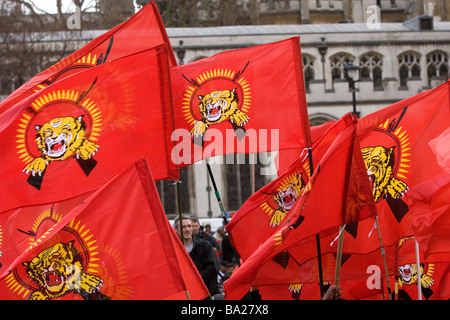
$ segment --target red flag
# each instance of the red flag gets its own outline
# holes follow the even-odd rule
[[[360,119],[358,125],[358,133],[368,174],[371,178],[383,241],[387,246],[396,243],[399,239],[414,235],[411,225],[410,209],[406,201],[409,191],[421,183],[440,175],[445,172],[438,162],[435,154],[430,147],[429,143],[441,135],[450,125],[450,82],[447,82],[438,87],[387,107]]]
[[[302,266],[308,259],[301,257],[301,244],[320,232],[326,235],[335,230],[339,225],[350,224],[375,215],[373,199],[369,182],[361,155],[356,135],[356,125],[354,121],[339,135],[323,157],[302,194],[301,198],[297,200],[289,215],[271,237],[264,242],[225,283],[226,299],[240,299],[251,285],[283,284],[291,284],[302,283],[311,276],[311,272],[302,272]],[[355,230],[348,230],[351,234]]]
[[[169,47],[169,61],[172,66],[177,65],[175,57],[172,49],[161,17],[156,5],[155,1],[152,1],[128,20],[94,39],[84,46],[49,68],[41,72],[19,88],[4,100],[0,105],[0,114],[16,103],[34,93],[61,79],[90,68],[96,65],[102,64],[119,58],[164,44]]]
[[[417,267],[415,237],[402,239],[399,243],[399,247],[398,251],[399,257],[399,263],[395,266],[398,270],[398,277],[394,279],[394,277],[390,278],[393,284],[397,281],[399,294],[395,299],[406,300],[419,300],[418,286],[420,286],[422,300],[446,300],[450,298],[450,292],[449,279],[448,275],[450,271],[450,266],[449,262],[429,262],[424,257],[424,253],[420,245],[419,248],[419,267]],[[419,280],[419,272],[420,274],[420,282]]]
[[[4,196],[0,205],[0,212],[18,207],[55,202],[98,188],[139,158],[144,156],[148,158],[155,179],[178,178],[177,168],[170,162],[171,141],[169,136],[173,130],[170,112],[171,108],[171,99],[167,58],[167,49],[163,46],[97,66],[62,80],[36,93],[0,115],[0,121],[11,123],[0,134],[0,140],[3,147],[3,155],[0,159],[2,182],[0,186],[0,193]],[[12,114],[19,115],[12,119]]]
[[[304,189],[311,175],[311,170],[310,165],[318,164],[330,146],[342,130],[351,123],[351,116],[349,114],[336,121],[330,129],[319,138],[317,138],[311,149],[312,163],[308,155],[308,151],[304,149],[303,153],[281,176],[259,190],[247,200],[244,204],[234,215],[230,222],[226,227],[231,243],[244,261],[271,235],[283,220],[287,216]],[[253,230],[251,234],[247,233],[249,229]]]
[[[187,298],[187,291],[192,299],[203,299],[209,295],[200,275],[186,254],[180,251],[181,244],[164,214],[157,190],[145,159],[140,159],[63,216],[48,204],[49,213],[43,218],[14,220],[8,221],[5,241],[16,236],[22,237],[20,230],[28,230],[28,248],[20,252],[12,264],[3,266],[2,279],[0,283],[0,298],[5,299],[36,299],[41,300],[64,299],[160,299]],[[15,254],[14,250],[5,250],[2,259],[11,254]]]
[[[310,175],[308,157],[304,158],[300,158],[280,177],[259,190],[249,198],[235,214],[226,226],[230,241],[232,245],[236,250],[244,261],[272,234],[289,213],[296,201],[300,196],[309,179]],[[251,234],[247,230],[252,230]]]
[[[277,167],[277,171],[279,176],[285,172],[300,156],[303,152],[303,148],[296,148],[298,149],[280,150],[275,157],[275,163]],[[336,126],[338,122],[342,122],[342,118],[341,120],[330,121],[318,126],[314,126],[310,127],[311,141],[313,145],[322,137],[327,133],[327,131]]]
[[[407,201],[411,211],[412,221],[412,226],[416,238],[419,243],[427,261],[434,262],[450,261],[450,173],[443,173],[443,174],[421,184],[410,190]]]
[[[234,153],[257,153],[301,147],[308,147],[310,143],[306,100],[301,63],[302,65],[299,37],[278,42],[223,52],[216,55],[171,69],[176,133],[171,138],[178,143],[171,158],[178,164],[184,166],[212,156]]]

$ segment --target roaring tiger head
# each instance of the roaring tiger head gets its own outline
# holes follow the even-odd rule
[[[26,267],[26,271],[31,280],[37,284],[38,290],[33,292],[29,297],[33,300],[46,300],[63,296],[73,291],[79,293],[83,290],[90,293],[96,292],[102,281],[99,277],[84,273],[83,257],[74,246],[74,240],[67,243],[59,243],[42,251],[34,258],[30,261],[21,263]]]
[[[76,118],[68,116],[64,117],[55,118],[43,125],[36,125],[35,128],[38,133],[36,141],[39,150],[43,156],[52,160],[63,160],[73,155],[76,150],[81,146],[85,138],[86,138],[85,125],[83,121],[83,115]]]
[[[34,159],[31,163],[27,164],[23,170],[27,174],[31,171],[33,176],[36,174],[41,175],[46,169],[49,163],[53,161],[61,161],[74,156],[78,159],[87,160],[94,156],[100,146],[87,139],[86,132],[86,127],[82,115],[76,118],[69,116],[55,118],[44,124],[34,126],[37,132],[36,139],[37,147],[41,154],[41,156]]]
[[[210,125],[217,124],[228,121],[239,127],[243,127],[249,120],[248,115],[242,111],[238,109],[238,97],[236,89],[231,90],[225,89],[223,90],[219,90],[213,91],[204,95],[199,95],[198,97],[200,101],[199,106],[199,110],[202,118],[203,119],[195,122],[194,127],[190,130],[191,135],[199,136],[203,136]]]
[[[367,173],[372,183],[373,187],[374,200],[377,202],[381,199],[383,195],[389,195],[394,198],[398,198],[404,194],[408,189],[407,184],[401,180],[394,177],[395,156],[394,151],[395,147],[387,148],[383,146],[377,146],[373,147],[366,147],[361,149],[367,171]]]
[[[398,267],[401,278],[398,280],[403,284],[416,284],[417,282],[418,274],[416,266],[416,264],[408,264],[404,265]],[[434,282],[434,280],[428,275],[424,272],[424,267],[421,263],[420,265],[421,283],[422,287],[427,288],[431,287],[431,286]]]
[[[297,199],[300,195],[302,191],[305,186],[305,183],[302,178],[302,173],[298,174],[294,174],[288,184],[281,189],[273,195],[273,199],[278,207],[274,212],[270,221],[270,225],[275,226],[279,225],[282,221],[286,215],[291,209],[294,205]]]
[[[302,174],[296,174],[287,186],[277,192],[274,196],[274,200],[277,204],[279,208],[289,211],[295,203],[297,198],[301,194],[301,190],[304,188],[305,184],[302,179]]]
[[[203,120],[207,125],[219,123],[224,121],[228,119],[231,114],[237,109],[237,100],[236,89],[231,90],[221,90],[213,91],[205,95],[199,95],[198,97],[200,101],[199,105],[199,109]]]

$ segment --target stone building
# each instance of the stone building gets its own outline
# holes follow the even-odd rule
[[[295,36],[300,36],[309,118],[311,125],[318,125],[330,120],[334,120],[353,110],[353,99],[349,81],[346,77],[345,67],[350,62],[360,67],[360,74],[355,85],[356,113],[361,117],[401,100],[437,86],[449,78],[450,28],[450,22],[436,21],[429,16],[422,15],[404,23],[380,23],[376,28],[366,23],[277,25],[211,27],[213,28],[167,28],[175,53],[182,52],[183,60],[179,63],[186,63],[212,55],[222,51],[272,42]],[[222,195],[226,211],[236,211],[242,202],[251,194],[252,168],[247,157],[247,164],[235,165],[226,164],[214,166],[214,175]],[[213,194],[207,191],[207,172],[204,165],[194,165],[184,169],[182,181],[190,187],[186,189],[183,211],[197,212],[201,217],[211,210],[214,217],[220,214],[219,208]],[[257,169],[255,173],[256,190],[275,176],[261,176]]]

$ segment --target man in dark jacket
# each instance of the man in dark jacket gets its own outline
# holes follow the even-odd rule
[[[220,293],[219,291],[217,279],[218,269],[218,265],[215,252],[211,244],[206,240],[193,236],[192,221],[189,216],[182,216],[181,230],[180,227],[180,222],[177,217],[174,222],[174,227],[177,233],[183,241],[185,247],[201,276],[212,297],[216,294]]]

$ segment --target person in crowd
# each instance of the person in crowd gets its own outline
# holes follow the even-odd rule
[[[215,239],[219,242],[219,241],[221,242],[225,236],[225,231],[223,227],[219,227],[213,235]]]
[[[226,261],[222,261],[219,266],[219,270],[218,277],[217,276],[219,288],[222,292],[223,290],[223,285],[224,281],[228,279],[230,276],[227,272],[227,268],[228,262]]]
[[[215,252],[210,242],[193,235],[192,218],[187,215],[183,215],[181,220],[177,217],[174,221],[174,227],[181,240],[181,237],[185,248],[199,272],[204,282],[210,293],[211,297],[221,293],[218,286],[217,277],[219,269]]]
[[[196,238],[197,237],[207,240],[212,246],[216,252],[220,251],[221,249],[220,245],[217,242],[217,241],[212,235],[205,232],[203,233],[200,232],[200,226],[198,218],[194,217],[192,218],[193,234]]]

